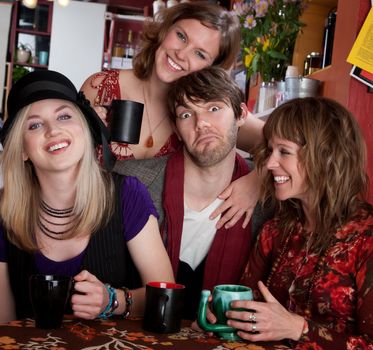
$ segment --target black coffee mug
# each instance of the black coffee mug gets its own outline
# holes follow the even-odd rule
[[[144,104],[138,102],[127,100],[113,100],[109,113],[109,127],[111,134],[111,141],[122,142],[120,143],[139,144]]]
[[[37,274],[31,276],[29,280],[30,295],[30,299],[34,313],[35,322],[36,328],[49,329],[55,329],[61,327],[67,301],[69,299],[73,283],[73,279],[68,276],[49,275]]]
[[[184,301],[184,295],[185,285],[166,282],[151,282],[146,285],[146,300],[143,324],[143,328],[148,331],[159,333],[171,333],[178,332],[180,329],[182,317]]]

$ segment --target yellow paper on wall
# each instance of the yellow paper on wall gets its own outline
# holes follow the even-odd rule
[[[348,62],[365,70],[369,72],[369,73],[373,73],[373,6],[365,20],[357,38],[353,46],[347,59]]]

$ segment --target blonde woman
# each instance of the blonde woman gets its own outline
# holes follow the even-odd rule
[[[82,94],[78,94],[72,83],[64,75],[51,71],[40,71],[27,74],[11,90],[8,100],[9,116],[0,135],[4,148],[2,163],[4,175],[4,186],[0,201],[0,211],[2,222],[0,229],[0,287],[2,298],[2,306],[0,310],[0,323],[32,315],[28,295],[28,280],[30,275],[36,273],[74,276],[76,294],[72,295],[71,306],[75,316],[88,319],[116,314],[126,317],[130,314],[141,315],[144,301],[144,284],[151,280],[174,280],[170,263],[159,234],[154,206],[145,188],[136,178],[114,176],[100,167],[95,157],[95,146],[106,141],[106,128]]]

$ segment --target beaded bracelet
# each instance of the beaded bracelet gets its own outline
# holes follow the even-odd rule
[[[108,284],[106,284],[104,285],[109,295],[109,301],[107,305],[103,311],[96,317],[101,318],[105,318],[105,319],[110,317],[113,315],[113,311],[118,307],[118,303],[116,295],[116,290]]]
[[[128,318],[130,315],[133,302],[133,299],[131,291],[127,288],[126,287],[122,287],[119,289],[123,290],[126,303],[126,306],[125,310],[121,315],[124,319]]]

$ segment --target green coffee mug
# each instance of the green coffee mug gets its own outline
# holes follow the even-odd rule
[[[212,311],[217,318],[217,322],[215,325],[207,322],[206,315],[208,299],[211,294],[209,290],[203,290],[201,293],[201,297],[198,312],[198,318],[197,320],[200,327],[206,331],[216,333],[221,338],[227,340],[237,340],[242,339],[236,334],[237,330],[234,328],[226,325],[227,319],[225,315],[226,311],[232,309],[230,305],[232,301],[239,300],[253,300],[253,294],[251,288],[240,285],[219,285],[214,287],[212,305]]]

